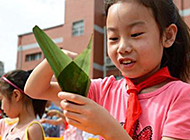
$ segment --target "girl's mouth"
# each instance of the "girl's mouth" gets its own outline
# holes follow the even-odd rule
[[[133,64],[135,61],[129,60],[122,60],[121,59],[120,64],[127,65]]]
[[[130,60],[124,60],[119,63],[126,65],[133,63],[132,62],[131,60]]]
[[[122,66],[122,67],[126,68],[130,68],[134,66],[135,62],[134,60],[130,59],[120,59],[119,61]]]

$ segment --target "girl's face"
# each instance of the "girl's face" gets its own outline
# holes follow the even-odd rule
[[[16,118],[17,117],[17,113],[14,112],[18,112],[16,107],[14,103],[15,102],[13,102],[8,99],[9,98],[4,95],[0,93],[1,107],[1,108],[4,112],[5,114],[11,118]]]
[[[164,48],[161,42],[159,29],[157,24],[154,18],[152,11],[144,6],[136,2],[127,1],[123,2],[119,2],[114,4],[110,7],[108,11],[107,22],[107,35],[108,43],[107,41],[108,50],[108,54],[112,61],[121,72],[125,76],[129,78],[142,78],[152,74],[156,72],[160,67],[163,51]]]
[[[1,104],[1,108],[4,112],[4,114],[5,112],[7,116],[8,115],[7,112],[9,112],[10,108],[10,102],[8,98],[2,94],[0,94]]]

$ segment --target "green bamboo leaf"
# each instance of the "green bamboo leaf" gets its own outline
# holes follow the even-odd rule
[[[33,29],[33,32],[37,41],[43,52],[52,69],[53,70],[56,77],[58,77],[59,73],[73,60],[67,56],[61,49],[57,47],[55,43],[37,26],[36,25]]]
[[[90,40],[88,47],[78,56],[76,58],[73,62],[71,58],[70,58],[62,51],[56,46],[56,45],[39,27],[35,26],[33,29],[34,34],[36,39],[44,54],[53,71],[58,82],[62,90],[63,91],[70,92],[78,94],[85,96],[87,96],[90,84],[89,74],[90,64],[90,57],[92,42],[92,36]]]
[[[79,67],[78,66],[73,60],[60,74],[57,80],[59,84],[60,82],[60,87],[61,87],[63,91],[71,92],[72,93],[76,93],[85,96],[87,96],[88,90],[89,90],[90,82],[89,76]]]
[[[74,60],[79,67],[85,72],[86,72],[87,75],[89,75],[90,67],[90,61],[91,51],[92,45],[93,41],[92,43],[93,39],[93,34],[90,39],[89,43],[86,49],[74,59]]]

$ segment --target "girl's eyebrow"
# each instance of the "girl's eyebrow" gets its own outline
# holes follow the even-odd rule
[[[129,28],[133,28],[135,26],[144,26],[145,24],[145,22],[141,21],[137,21],[133,22],[127,25]],[[107,33],[108,32],[110,31],[113,32],[117,30],[113,27],[110,27],[106,28]]]
[[[142,26],[145,25],[145,22],[141,21],[137,21],[130,23],[128,26],[131,28],[135,26],[142,25]]]
[[[113,27],[109,27],[107,28],[106,29],[107,32],[112,31],[113,32],[117,30]]]

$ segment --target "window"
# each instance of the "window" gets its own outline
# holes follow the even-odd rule
[[[42,57],[42,53],[40,52],[38,53],[26,55],[26,60],[27,62],[32,61],[40,60]]]
[[[74,22],[72,26],[72,36],[79,36],[84,34],[84,21],[82,20],[80,21]]]

